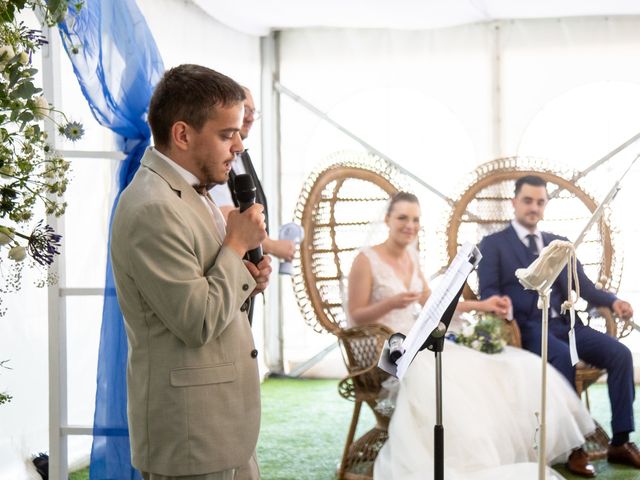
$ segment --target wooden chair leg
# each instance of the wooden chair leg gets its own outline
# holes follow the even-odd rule
[[[575,385],[576,392],[579,398],[582,399],[584,391],[583,390],[583,383],[581,380],[577,380],[576,378]]]
[[[362,400],[356,400],[354,407],[351,424],[349,429],[346,441],[342,458],[338,472],[338,479],[341,480],[344,478],[347,457],[355,435],[357,425],[362,404]]]
[[[586,404],[587,409],[590,413],[590,406],[589,391],[587,388],[585,391],[584,389],[584,393]]]

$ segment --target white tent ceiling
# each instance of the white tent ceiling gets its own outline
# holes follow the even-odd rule
[[[589,16],[628,15],[640,14],[640,1],[636,0],[243,0],[232,2],[225,0],[190,0],[218,21],[240,31],[255,35],[266,35],[272,30],[292,28],[319,27],[381,28],[400,29],[424,29],[448,27],[462,24],[504,19],[529,18],[547,18]]]

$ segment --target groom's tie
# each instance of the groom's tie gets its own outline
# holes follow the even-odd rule
[[[528,241],[528,244],[527,249],[529,253],[532,257],[536,257],[539,255],[537,242],[536,241],[536,235],[532,234],[528,234],[526,237]]]

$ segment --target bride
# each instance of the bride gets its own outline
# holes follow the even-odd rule
[[[538,357],[524,350],[510,347],[498,354],[487,354],[447,341],[443,353],[443,421],[445,436],[445,473],[448,480],[537,478],[537,413],[539,409],[541,364]],[[381,244],[363,249],[355,259],[349,277],[348,308],[351,325],[383,324],[406,335],[431,291],[420,269],[415,243],[420,225],[420,207],[415,195],[400,192],[392,198],[385,217],[389,232],[388,238]],[[424,350],[418,354],[401,383],[389,429],[389,438],[377,457],[374,468],[374,478],[382,480],[404,480],[429,478],[433,471],[433,426],[435,422],[435,364],[432,353]],[[567,466],[573,473],[590,477],[596,474],[581,447],[585,436],[596,428],[593,421],[568,382],[553,367],[548,368],[547,431],[547,458],[555,462],[569,460]],[[509,298],[495,296],[482,301],[461,301],[458,310],[492,312],[505,318],[511,306]],[[559,474],[548,469],[547,478],[562,478]]]

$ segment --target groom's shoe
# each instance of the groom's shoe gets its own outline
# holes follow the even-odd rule
[[[573,474],[589,478],[596,477],[596,471],[593,465],[589,462],[589,458],[586,452],[581,448],[580,448],[573,451],[569,457],[566,467]]]
[[[607,458],[610,463],[624,464],[640,469],[640,451],[634,442],[627,442],[622,445],[616,446],[609,445],[607,453]]]

